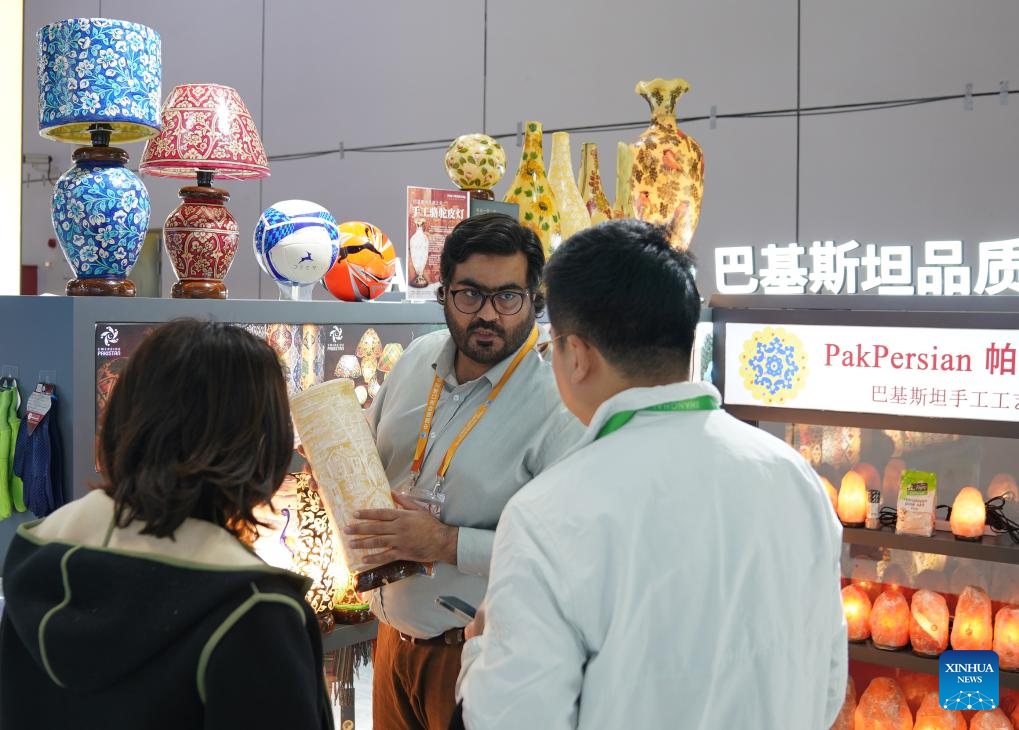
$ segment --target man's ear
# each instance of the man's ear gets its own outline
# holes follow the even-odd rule
[[[571,383],[575,385],[582,383],[591,375],[592,369],[596,364],[595,360],[597,353],[587,341],[573,333],[564,337],[564,344],[568,352],[568,375]]]
[[[435,289],[435,293],[436,301],[441,304],[445,306],[446,298],[446,291],[444,286],[440,285]]]

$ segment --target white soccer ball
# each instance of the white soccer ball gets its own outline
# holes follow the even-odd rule
[[[262,213],[256,226],[253,239],[255,254],[261,268],[275,280],[283,283],[308,284],[319,280],[334,264],[338,256],[338,230],[335,218],[323,207],[313,202],[302,200],[287,200],[273,204]]]

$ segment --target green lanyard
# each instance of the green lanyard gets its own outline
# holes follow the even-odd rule
[[[637,413],[645,411],[661,412],[668,411],[705,411],[718,409],[718,405],[713,397],[708,395],[703,395],[697,397],[676,401],[662,403],[643,408],[618,412],[609,417],[594,440],[599,439],[620,429],[631,420]]]

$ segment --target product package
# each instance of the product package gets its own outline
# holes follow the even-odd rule
[[[902,473],[897,508],[896,533],[925,536],[933,536],[934,529],[936,500],[936,473],[907,470]]]

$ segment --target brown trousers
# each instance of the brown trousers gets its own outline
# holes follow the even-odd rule
[[[459,673],[462,645],[416,645],[402,639],[395,629],[380,622],[373,669],[373,727],[377,730],[447,730],[456,705],[455,684]]]

